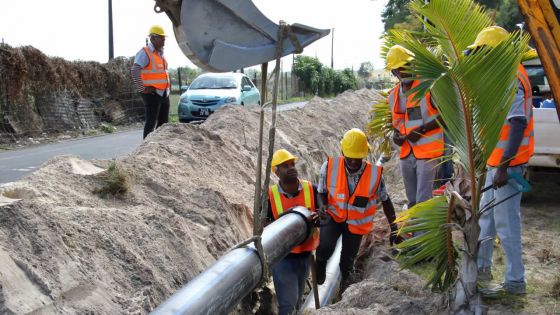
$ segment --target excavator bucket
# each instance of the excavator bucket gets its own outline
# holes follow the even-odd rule
[[[205,70],[216,72],[227,72],[264,63],[276,59],[279,26],[261,13],[251,0],[190,0],[174,1],[156,0],[156,12],[164,10],[173,22],[176,39],[184,54],[195,64]],[[292,24],[291,29],[302,48],[329,34],[329,30],[317,29],[299,24]],[[283,42],[282,57],[297,52],[297,46],[287,37]]]

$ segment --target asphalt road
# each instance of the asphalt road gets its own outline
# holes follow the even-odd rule
[[[43,163],[56,156],[63,155],[77,155],[84,159],[110,159],[124,155],[131,152],[141,144],[142,140],[142,130],[132,130],[101,136],[71,140],[50,144],[4,152],[0,152],[0,184],[16,181],[25,175],[39,168]]]
[[[112,159],[130,153],[142,143],[142,129],[122,132],[95,137],[76,139],[57,143],[41,145],[33,147],[4,152],[0,152],[0,184],[16,181],[37,169],[44,163],[55,156],[64,155],[77,155],[84,159]],[[278,107],[279,111],[291,110],[304,107],[308,102],[298,102],[282,105]]]

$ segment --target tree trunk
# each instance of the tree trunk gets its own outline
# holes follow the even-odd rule
[[[486,312],[482,304],[480,296],[477,290],[477,275],[478,269],[476,260],[478,248],[478,240],[480,229],[478,223],[478,216],[473,216],[465,223],[465,240],[464,249],[462,256],[458,280],[455,286],[455,294],[453,306],[453,314],[485,314]],[[478,211],[478,207],[474,207],[475,211]]]

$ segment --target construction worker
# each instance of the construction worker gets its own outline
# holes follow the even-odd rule
[[[409,208],[432,197],[432,191],[437,170],[438,158],[442,156],[444,151],[444,142],[443,131],[438,122],[439,114],[432,101],[429,93],[419,101],[413,101],[413,95],[406,96],[405,93],[419,85],[420,81],[410,79],[411,75],[405,72],[410,62],[415,59],[413,53],[398,44],[389,49],[386,57],[388,70],[400,81],[389,93],[388,102],[392,112],[392,121],[394,129],[393,142],[400,147],[400,167],[403,178]]]
[[[487,162],[488,170],[484,187],[491,185],[495,188],[485,191],[481,199],[481,208],[494,200],[499,202],[517,193],[518,189],[508,182],[508,174],[514,173],[523,174],[534,149],[532,103],[532,91],[529,78],[523,66],[519,65],[517,74],[519,83],[516,95],[508,113],[500,134],[499,142]],[[484,240],[479,247],[477,262],[479,270],[477,278],[481,281],[488,281],[492,279],[491,271],[494,239],[498,234],[506,257],[504,282],[498,289],[513,294],[526,294],[524,267],[522,259],[521,228],[520,207],[521,193],[491,208],[480,217],[479,224],[481,229],[479,239]],[[508,31],[495,25],[482,30],[478,35],[474,43],[468,47],[470,54],[475,53],[483,46],[494,48],[508,36]]]
[[[285,212],[296,206],[302,206],[311,210],[314,214],[312,219],[316,220],[318,216],[316,213],[317,195],[316,187],[310,182],[299,178],[295,163],[298,159],[286,150],[280,149],[273,154],[272,163],[272,171],[279,177],[279,183],[269,188],[268,222],[275,220]],[[290,314],[295,314],[301,305],[306,281],[309,271],[309,264],[311,252],[316,249],[319,243],[319,229],[314,229],[309,238],[303,243],[293,248],[286,257],[272,267],[273,280],[279,306],[279,315]]]
[[[320,285],[325,281],[327,261],[333,253],[338,238],[342,235],[342,247],[340,261],[340,269],[342,277],[342,289],[346,288],[349,284],[355,258],[358,252],[363,235],[368,234],[372,230],[374,216],[376,212],[378,198],[382,203],[384,212],[389,222],[391,231],[390,243],[400,243],[400,238],[396,235],[397,229],[394,207],[384,186],[382,179],[382,167],[374,165],[364,160],[368,153],[369,147],[366,135],[362,130],[355,128],[346,132],[341,141],[341,156],[331,157],[322,165],[318,187],[320,210],[322,218],[320,238],[320,244],[317,250],[317,281]]]
[[[169,75],[167,71],[168,67],[167,62],[163,56],[163,50],[166,35],[162,27],[158,25],[155,25],[150,28],[148,33],[149,41],[146,46],[139,50],[135,57],[131,71],[132,79],[136,89],[141,95],[145,108],[145,123],[143,135],[144,138],[155,129],[168,122],[170,85]]]

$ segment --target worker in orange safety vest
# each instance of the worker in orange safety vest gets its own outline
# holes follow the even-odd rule
[[[317,197],[317,188],[310,182],[299,178],[295,163],[298,159],[285,149],[280,149],[273,154],[271,166],[273,172],[279,177],[279,183],[269,187],[268,222],[274,221],[295,206],[302,206],[311,210],[313,214],[312,219],[316,220],[318,216],[316,212]],[[309,265],[311,252],[316,249],[319,243],[319,230],[315,227],[307,240],[293,248],[289,254],[279,262],[272,266],[273,280],[279,307],[279,315],[295,314],[302,303],[302,297],[305,289],[305,285],[309,272]]]
[[[401,81],[389,92],[388,101],[392,114],[392,121],[394,129],[393,140],[396,145],[400,146],[400,167],[403,178],[409,208],[432,197],[432,193],[439,160],[444,151],[444,138],[438,111],[432,101],[429,93],[419,101],[413,100],[414,94],[408,95],[404,94],[421,84],[418,80],[410,80],[410,74],[405,72],[406,68],[414,58],[413,53],[398,44],[389,49],[387,56],[387,69]]]
[[[140,93],[145,107],[145,123],[143,136],[144,138],[155,129],[168,122],[169,110],[170,105],[169,101],[170,85],[167,62],[163,55],[163,48],[165,44],[166,35],[162,27],[158,25],[153,25],[148,32],[149,40],[146,46],[139,50],[135,57],[131,71],[132,79],[137,91]]]
[[[479,217],[480,232],[479,236],[480,244],[477,258],[478,272],[478,280],[484,282],[492,279],[491,269],[494,244],[493,240],[499,235],[506,258],[504,281],[500,286],[491,290],[504,291],[511,294],[522,295],[526,293],[525,272],[522,256],[520,205],[521,201],[521,194],[515,184],[508,181],[508,175],[513,173],[524,174],[529,160],[534,152],[533,116],[532,107],[532,90],[529,78],[523,66],[519,64],[517,73],[518,83],[517,91],[501,130],[498,142],[487,162],[487,168],[486,181],[484,187],[490,186],[494,188],[484,192],[480,200],[481,208],[496,200],[497,204],[486,211]],[[492,26],[484,29],[479,33],[473,44],[469,46],[468,55],[478,53],[482,47],[494,48],[510,35],[506,30],[497,26]]]
[[[320,285],[325,281],[327,261],[333,253],[338,238],[342,235],[342,245],[340,261],[340,269],[342,277],[342,290],[350,283],[354,262],[363,236],[369,233],[373,227],[378,200],[382,203],[384,212],[390,226],[390,244],[399,243],[401,240],[397,233],[394,208],[382,180],[382,166],[378,166],[365,161],[369,148],[367,137],[362,130],[355,128],[346,132],[341,141],[341,156],[331,157],[322,165],[318,187],[321,221],[320,243],[317,252],[317,281]]]

